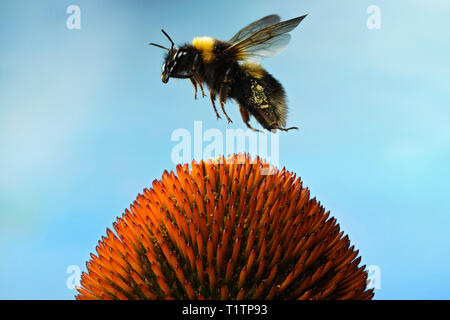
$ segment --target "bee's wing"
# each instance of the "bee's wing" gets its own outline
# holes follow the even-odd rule
[[[293,30],[306,16],[306,15],[293,19],[273,24],[258,31],[246,38],[230,45],[226,50],[233,55],[239,60],[252,61],[258,61],[267,57],[274,56],[283,50],[288,44],[291,37],[287,33]]]
[[[240,41],[250,36],[260,30],[266,27],[277,23],[280,22],[280,17],[277,15],[270,15],[265,17],[264,17],[250,24],[242,29],[229,40],[230,43],[235,43]]]

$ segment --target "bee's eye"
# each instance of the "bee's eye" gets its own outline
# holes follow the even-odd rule
[[[180,50],[178,50],[175,54],[173,58],[175,61],[181,54],[182,56],[182,51]]]
[[[171,60],[168,64],[167,66],[167,70],[170,72],[172,72],[174,69],[176,65],[176,61],[175,60]]]

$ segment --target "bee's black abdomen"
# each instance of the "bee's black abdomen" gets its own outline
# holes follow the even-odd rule
[[[281,84],[271,75],[266,71],[261,68],[257,73],[254,72],[250,73],[246,68],[242,68],[240,74],[236,74],[235,81],[233,84],[230,96],[236,100],[240,106],[249,112],[267,130],[282,128],[286,126],[287,110],[286,97],[285,92]]]

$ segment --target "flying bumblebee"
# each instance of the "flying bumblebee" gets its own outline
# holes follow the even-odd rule
[[[209,89],[209,96],[217,118],[221,118],[217,110],[215,102],[218,95],[221,109],[230,124],[232,121],[225,111],[225,104],[227,99],[234,99],[238,104],[242,118],[247,127],[255,131],[259,131],[251,126],[249,122],[251,114],[267,130],[279,129],[285,131],[299,128],[295,127],[286,128],[287,108],[285,92],[281,84],[257,62],[263,59],[278,54],[288,45],[291,37],[287,33],[296,28],[306,15],[280,22],[280,17],[276,15],[269,15],[248,25],[227,41],[220,40],[209,37],[195,37],[192,42],[177,48],[171,38],[165,31],[161,30],[171,43],[170,49],[158,44],[149,43],[153,45],[168,51],[162,69],[161,79],[163,83],[167,83],[170,78],[189,79],[194,88],[194,98],[197,99],[197,85],[200,89],[203,97],[206,96],[203,89],[205,83]]]

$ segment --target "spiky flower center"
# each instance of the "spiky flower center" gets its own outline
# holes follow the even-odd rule
[[[348,236],[344,236],[334,218],[329,218],[329,214],[316,199],[310,199],[309,189],[303,187],[300,178],[284,169],[280,171],[257,158],[253,160],[247,155],[236,155],[231,158],[219,161],[193,162],[190,171],[188,165],[178,165],[175,173],[165,171],[160,181],[154,180],[152,188],[146,189],[113,225],[115,233],[109,229],[96,248],[97,255],[92,254],[87,266],[88,273],[83,273],[77,299],[319,299],[370,299],[373,295],[373,290],[366,290],[367,275],[363,267],[358,267],[361,258],[351,245]]]

